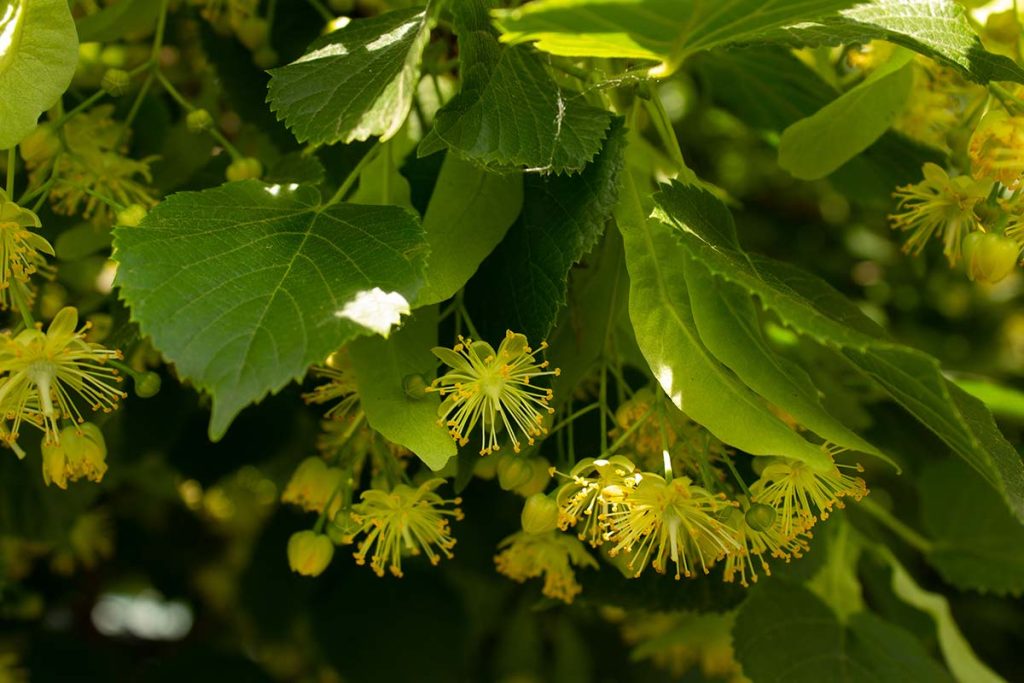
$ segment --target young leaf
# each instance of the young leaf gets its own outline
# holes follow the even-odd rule
[[[437,410],[441,400],[435,392],[413,397],[406,390],[405,379],[418,376],[427,385],[434,378],[437,361],[429,350],[437,344],[437,307],[419,309],[398,331],[386,339],[377,336],[355,339],[347,347],[352,364],[361,404],[371,427],[393,442],[408,448],[433,470],[440,470],[457,451],[455,443],[444,428],[437,423]]]
[[[661,220],[674,227],[685,251],[719,277],[739,286],[794,330],[843,355],[968,462],[1003,496],[1015,513],[1024,520],[1024,462],[1002,435],[984,405],[945,379],[938,361],[929,355],[894,342],[858,308],[824,282],[797,268],[743,251],[738,244],[728,212],[718,199],[701,189],[674,183],[656,195]]]
[[[417,303],[423,305],[440,302],[451,297],[466,284],[486,257],[499,243],[518,216],[523,204],[523,175],[517,171],[500,174],[489,173],[453,154],[446,156],[422,223],[431,252],[427,270],[426,283]]]
[[[242,181],[202,191],[174,194],[150,212],[139,228],[117,228],[114,242],[119,268],[117,282],[135,320],[182,376],[213,396],[210,437],[218,440],[240,409],[302,376],[308,367],[356,336],[388,329],[406,302],[414,300],[422,278],[426,246],[417,218],[401,208],[347,204],[320,207],[318,191],[308,187],[268,186],[257,181]]]
[[[559,310],[566,302],[568,271],[596,244],[609,218],[617,198],[625,137],[621,119],[616,119],[602,152],[579,174],[572,176],[526,176],[522,214],[500,245],[482,265],[479,276],[470,282],[466,297],[479,327],[488,337],[500,338],[507,327],[522,332],[531,340],[545,339],[552,329]]]
[[[928,467],[922,475],[920,485],[922,522],[930,537],[934,539],[933,550],[926,557],[947,582],[966,590],[991,591],[998,594],[1020,595],[1024,590],[1024,526],[1010,514],[991,487],[956,460],[947,460]]]
[[[396,134],[408,115],[419,76],[419,68],[423,49],[429,37],[425,11],[421,7],[392,11],[372,18],[354,20],[348,25],[313,42],[308,53],[291,64],[272,70],[268,98],[271,108],[292,131],[300,142],[327,144],[365,140],[374,135],[385,140]]]
[[[67,0],[8,0],[0,14],[0,149],[6,149],[15,145],[34,128],[41,113],[55,105],[70,84],[78,59],[78,38]]]
[[[866,149],[885,132],[902,109],[910,93],[913,82],[913,73],[910,62],[913,53],[903,50],[865,81],[840,96],[811,116],[794,123],[783,132],[779,147],[779,165],[797,178],[808,180],[823,178]]]
[[[968,78],[975,81],[1008,80],[1024,84],[1024,69],[1007,57],[987,52],[968,21],[963,6],[953,0],[871,0],[843,10],[818,22],[809,22],[785,28],[768,37],[788,40],[803,45],[831,45],[843,43],[866,43],[872,40],[881,39],[903,46],[955,68]]]
[[[626,262],[630,278],[629,311],[638,344],[655,378],[676,406],[724,442],[755,455],[783,455],[824,467],[830,462],[824,452],[801,437],[770,412],[766,403],[745,385],[703,345],[693,318],[688,289],[682,268],[688,256],[670,227],[657,220],[646,219],[630,174],[624,174],[623,197],[616,210],[616,219],[624,241]]]
[[[529,170],[555,173],[580,171],[598,153],[611,121],[610,112],[588,105],[580,94],[565,91],[548,73],[538,56],[526,47],[502,47],[490,26],[485,0],[464,0],[452,6],[459,38],[462,90],[437,113],[432,132],[422,143],[419,154],[423,156],[446,146],[463,156],[482,165],[516,166]]]
[[[817,597],[801,586],[775,578],[752,588],[748,599],[739,612],[733,631],[735,654],[746,675],[756,681],[785,681],[789,683],[818,683],[822,681],[903,683],[910,681],[925,683],[953,682],[951,676],[924,651],[911,633],[868,612],[860,612],[851,616],[846,625],[841,624],[834,613]]]
[[[768,30],[799,22],[809,21],[853,4],[855,0],[721,0],[711,3],[694,0],[539,0],[519,8],[494,12],[496,23],[502,32],[502,41],[510,43],[532,42],[542,51],[565,56],[638,59],[662,62],[651,73],[659,77],[669,75],[691,54],[720,45],[749,40]]]

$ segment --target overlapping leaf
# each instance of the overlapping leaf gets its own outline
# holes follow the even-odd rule
[[[367,19],[360,19],[312,43],[307,54],[291,64],[272,70],[268,98],[271,107],[293,132],[300,142],[319,144],[365,140],[374,135],[386,139],[397,133],[408,115],[419,78],[419,68],[423,49],[429,36],[425,11],[421,8],[410,8],[391,12]]]
[[[722,0],[715,2],[701,2],[697,0],[540,0],[515,9],[495,12],[496,22],[502,32],[502,40],[511,43],[532,42],[539,50],[566,56],[629,58],[662,62],[655,72],[659,76],[667,75],[676,69],[688,55],[720,45],[749,40],[771,29],[815,19],[854,4],[854,0]]]
[[[793,329],[844,356],[953,449],[1000,493],[1018,517],[1024,518],[1024,466],[1019,455],[1002,436],[985,406],[945,379],[936,358],[891,341],[881,329],[834,289],[810,274],[783,263],[746,253],[739,247],[728,211],[718,200],[703,190],[675,183],[656,194],[661,222],[674,228],[684,250],[716,276],[741,288]]]
[[[268,186],[256,181],[242,181],[199,192],[174,194],[153,210],[138,228],[119,228],[115,234],[116,257],[120,264],[117,282],[143,332],[187,380],[213,395],[210,437],[219,438],[242,407],[280,389],[351,338],[381,329],[380,324],[396,318],[403,301],[414,300],[422,278],[427,246],[416,216],[397,207],[344,204],[319,207],[320,196],[313,188]]]
[[[514,166],[536,171],[561,173],[580,171],[598,152],[611,121],[611,113],[588,104],[580,94],[564,90],[550,75],[539,57],[527,47],[502,47],[490,25],[486,0],[463,0],[453,6],[459,41],[462,82],[461,92],[438,111],[431,134],[421,143],[420,154],[424,155],[448,147],[460,155],[483,165]]]
[[[78,40],[74,22],[66,0],[9,0],[0,7],[0,150],[12,147],[33,129],[41,113],[53,106],[69,86],[78,60]]]

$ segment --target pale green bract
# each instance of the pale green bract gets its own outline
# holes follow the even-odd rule
[[[0,4],[0,150],[12,147],[33,130],[42,113],[56,104],[70,84],[78,59],[78,40],[74,22],[66,0],[9,0]]]

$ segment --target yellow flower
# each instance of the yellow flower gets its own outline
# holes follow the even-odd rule
[[[955,70],[937,65],[927,58],[919,57],[914,65],[912,90],[905,106],[893,125],[895,129],[912,138],[942,150],[949,150],[948,136],[960,125],[968,110],[986,94],[984,89],[974,84],[967,83]]]
[[[611,539],[615,544],[609,554],[613,556],[625,551],[630,557],[626,566],[638,577],[649,562],[658,573],[666,573],[670,559],[675,565],[675,578],[695,576],[697,566],[706,574],[715,561],[728,553],[738,551],[740,547],[731,530],[717,519],[718,514],[735,503],[694,484],[688,477],[682,476],[669,481],[656,474],[644,473],[635,489],[627,493],[624,504],[608,514]]]
[[[346,472],[338,468],[330,467],[319,457],[309,457],[304,460],[295,471],[285,488],[281,497],[282,502],[298,506],[308,512],[322,512],[341,483]],[[335,496],[328,514],[333,515],[341,505],[341,496]]]
[[[350,362],[346,354],[339,352],[331,355],[325,365],[313,367],[312,372],[314,376],[329,380],[312,391],[303,394],[303,398],[307,404],[315,404],[320,405],[337,401],[325,414],[326,419],[341,421],[359,404],[356,385],[351,370]]]
[[[802,461],[784,458],[774,458],[764,469],[758,481],[751,486],[751,501],[773,507],[780,518],[781,533],[788,538],[808,529],[820,519],[826,519],[833,507],[844,508],[842,497],[851,497],[858,501],[869,492],[863,478],[843,474],[839,468],[863,471],[862,466],[833,466],[830,470],[823,472],[816,471]]]
[[[975,130],[970,140],[968,151],[974,177],[982,179],[996,180],[1011,189],[1016,189],[1024,172],[1024,116],[1011,116],[1000,110],[992,110],[985,115]]]
[[[67,481],[76,481],[82,478],[99,483],[107,470],[105,459],[107,451],[103,435],[100,429],[92,423],[85,423],[80,425],[65,427],[61,432],[59,442],[44,441],[42,445],[42,469],[44,481],[47,485],[53,483],[62,489],[67,489]]]
[[[588,567],[596,569],[598,565],[578,539],[554,530],[538,534],[522,531],[508,537],[499,544],[499,554],[494,557],[497,571],[520,583],[532,578],[544,576],[543,595],[570,603],[582,588],[576,580],[573,567]]]
[[[624,503],[628,491],[636,487],[640,480],[634,464],[625,456],[613,456],[609,459],[585,459],[576,464],[568,475],[569,481],[557,490],[556,497],[559,507],[559,527],[563,530],[576,525],[578,537],[596,547],[605,541],[609,514]]]
[[[287,544],[287,552],[289,563],[292,571],[304,576],[315,577],[321,574],[331,562],[334,552],[334,546],[327,536],[308,530],[293,533]]]
[[[763,504],[755,503],[745,513],[736,508],[729,510],[724,521],[733,531],[741,547],[740,551],[728,553],[724,563],[724,581],[732,583],[738,575],[740,585],[749,586],[747,575],[749,571],[750,581],[757,582],[759,569],[770,577],[771,571],[765,556],[783,559],[788,562],[793,558],[799,558],[810,548],[807,539],[811,538],[810,531],[800,530],[793,536],[787,536],[783,531],[781,518],[774,509]]]
[[[17,287],[23,301],[30,302],[34,294],[27,284],[34,273],[41,271],[47,277],[52,276],[53,269],[47,265],[44,253],[53,257],[54,251],[48,241],[31,229],[38,228],[41,224],[36,214],[19,206],[8,198],[4,192],[0,189],[0,309],[9,309],[13,304],[11,288]]]
[[[985,198],[989,189],[987,185],[965,176],[950,178],[947,172],[934,163],[928,162],[923,167],[924,180],[918,183],[897,188],[894,197],[898,199],[897,212],[889,217],[893,228],[910,233],[904,245],[904,252],[917,255],[933,236],[940,236],[944,243],[944,253],[951,266],[955,265],[961,255],[961,243],[965,235],[978,229],[980,225],[974,210],[977,204]]]
[[[387,567],[397,578],[402,576],[401,558],[404,552],[414,556],[424,553],[432,564],[438,564],[442,555],[451,559],[455,540],[452,536],[448,519],[462,520],[462,511],[457,507],[446,509],[446,505],[460,505],[461,498],[444,499],[434,491],[445,483],[445,479],[435,478],[424,482],[417,489],[401,483],[388,491],[373,489],[361,492],[361,502],[352,506],[352,516],[360,525],[359,533],[365,534],[354,555],[358,565],[363,565],[372,551],[370,566],[378,576],[383,576]]]
[[[531,349],[525,336],[508,330],[496,353],[489,343],[460,338],[460,342],[452,349],[437,347],[432,352],[452,370],[437,379],[428,390],[437,391],[445,398],[439,408],[439,424],[448,427],[452,437],[462,445],[468,444],[468,434],[481,422],[482,436],[480,453],[485,455],[499,449],[497,432],[503,426],[518,453],[522,447],[516,433],[522,435],[529,444],[534,444],[534,437],[547,432],[543,425],[543,414],[555,412],[548,405],[553,396],[551,390],[534,386],[533,381],[540,377],[560,374],[559,370],[547,371],[548,361],[537,363],[536,354],[548,347],[543,341],[538,349]]]
[[[20,424],[25,420],[43,429],[47,442],[59,444],[58,421],[63,418],[83,422],[82,414],[71,397],[76,394],[87,402],[92,409],[108,412],[117,406],[118,401],[127,395],[115,386],[122,379],[115,370],[106,365],[107,360],[123,358],[121,353],[84,340],[89,323],[76,332],[78,314],[75,308],[67,307],[58,312],[44,334],[39,324],[12,337],[9,333],[0,335],[0,372],[5,373],[0,390],[0,405],[13,425],[9,438],[12,442],[17,438]]]

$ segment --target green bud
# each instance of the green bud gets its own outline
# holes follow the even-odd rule
[[[300,575],[314,577],[320,575],[331,562],[334,552],[334,546],[328,536],[316,533],[310,530],[293,533],[288,542],[287,551],[289,563],[292,570]]]
[[[255,50],[261,46],[266,42],[269,31],[269,25],[266,20],[258,17],[249,17],[241,22],[236,29],[236,34],[239,40],[250,50]]]
[[[403,379],[403,389],[407,397],[414,400],[421,400],[425,398],[427,394],[426,389],[428,385],[422,374],[414,373],[406,375]]]
[[[773,507],[760,503],[754,503],[746,512],[744,518],[747,526],[756,531],[763,532],[768,530],[775,522],[777,515],[776,511]]]
[[[1017,242],[1003,235],[992,233],[973,232],[967,235],[960,244],[968,277],[973,281],[988,283],[996,283],[1003,279],[1016,268],[1021,247]]]
[[[546,459],[541,457],[527,459],[532,471],[531,477],[526,483],[514,489],[514,492],[522,496],[527,497],[545,490],[549,483],[552,475],[550,462]]]
[[[535,493],[527,498],[521,514],[521,524],[524,531],[534,534],[541,534],[555,529],[558,521],[558,504],[554,499],[542,493]]]
[[[249,179],[257,179],[261,177],[263,173],[263,168],[261,162],[257,159],[251,157],[247,157],[235,161],[230,164],[226,172],[226,177],[228,181],[237,181]]]
[[[267,45],[264,45],[253,53],[253,62],[262,69],[268,69],[277,65],[279,61],[279,56],[276,51]]]
[[[213,122],[210,113],[205,109],[197,109],[188,113],[186,120],[186,125],[189,131],[193,133],[197,133],[205,131],[211,128]]]
[[[140,398],[149,398],[154,396],[160,391],[162,382],[160,377],[156,372],[148,371],[139,375],[135,376],[134,381],[135,394]]]
[[[339,510],[334,515],[332,519],[326,526],[326,533],[333,543],[337,545],[349,545],[353,543],[355,536],[362,526],[352,518],[351,509],[344,508]]]
[[[133,204],[117,213],[116,217],[118,226],[137,227],[142,221],[148,213],[147,209],[143,206],[139,204]]]
[[[113,68],[107,70],[102,78],[101,85],[102,89],[112,96],[117,97],[123,96],[129,91],[131,84],[131,78],[127,71],[120,69]]]
[[[498,460],[497,471],[499,484],[501,488],[507,491],[512,491],[524,485],[530,481],[533,475],[533,467],[527,459],[516,455],[508,454],[501,454]]]

